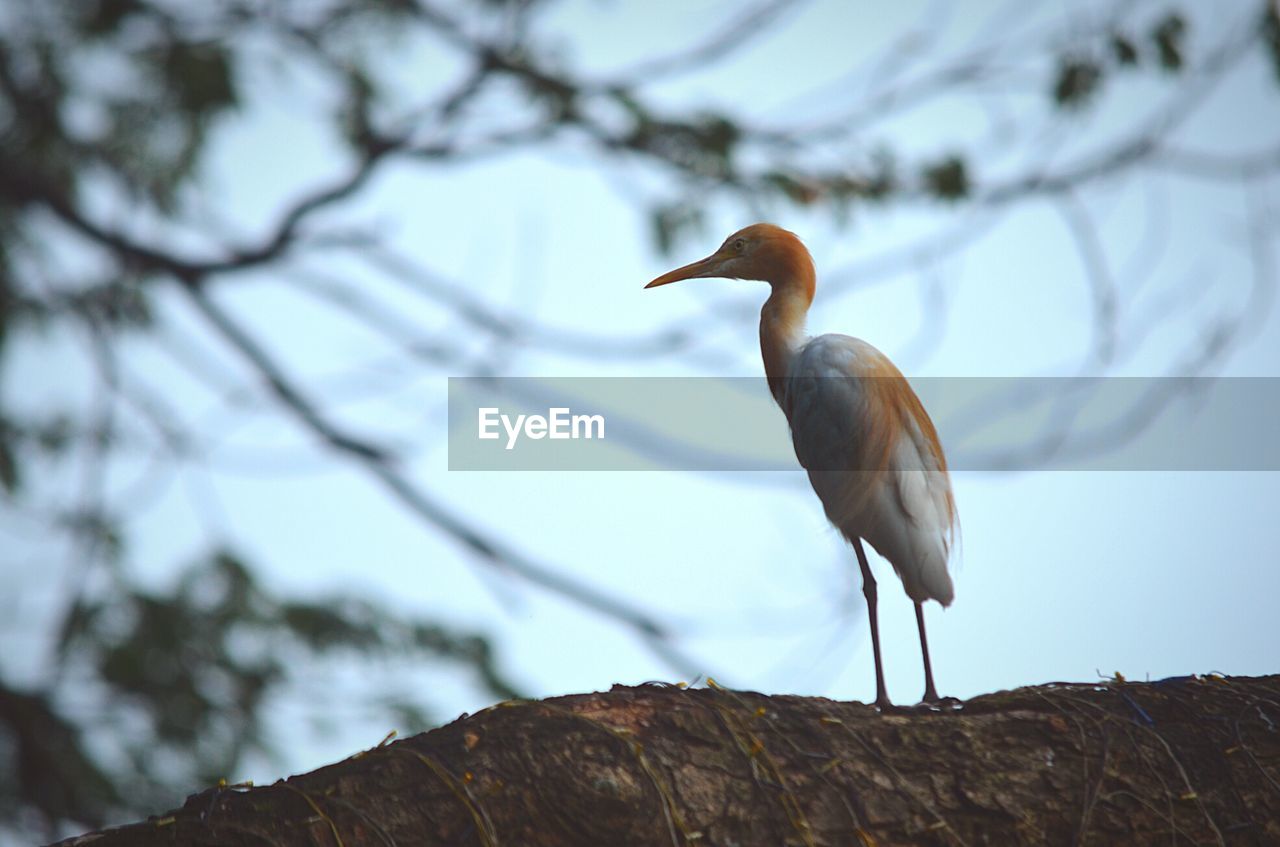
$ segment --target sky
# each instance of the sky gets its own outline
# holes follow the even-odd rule
[[[868,701],[874,697],[870,647],[855,560],[798,472],[744,475],[685,472],[449,472],[442,424],[448,372],[392,362],[382,341],[345,323],[283,279],[261,278],[224,287],[217,296],[349,421],[416,445],[410,469],[435,494],[512,546],[671,621],[702,671],[733,687]],[[957,698],[1054,680],[1141,679],[1192,673],[1263,674],[1276,671],[1280,474],[1275,472],[963,471],[953,477],[962,526],[954,606],[926,609],[938,689]],[[1206,343],[1207,327],[1242,318],[1218,375],[1277,377],[1280,322],[1274,302],[1251,289],[1246,207],[1278,186],[1223,187],[1155,170],[1080,198],[1094,218],[1119,291],[1118,360],[1105,370],[1088,358],[1094,304],[1068,220],[1051,204],[1029,203],[988,222],[967,249],[934,263],[876,275],[874,259],[958,220],[963,211],[913,207],[863,212],[842,229],[824,209],[776,209],[776,222],[801,234],[816,258],[819,283],[809,331],[856,334],[888,353],[910,377],[997,377],[1096,373],[1165,377]],[[641,642],[601,617],[481,566],[394,504],[352,466],[330,460],[290,421],[204,390],[147,340],[130,349],[135,372],[202,426],[219,433],[213,472],[193,468],[162,487],[130,521],[136,559],[145,578],[164,584],[179,563],[220,542],[244,551],[272,588],[306,597],[351,592],[493,635],[503,668],[531,695],[542,697],[676,677]],[[759,376],[754,315],[767,292],[761,283],[703,280],[646,292],[642,285],[662,271],[707,254],[750,217],[725,203],[714,207],[704,235],[685,239],[668,258],[656,254],[639,198],[660,194],[664,178],[634,163],[612,168],[572,143],[445,170],[387,169],[357,200],[358,213],[401,249],[484,302],[559,327],[621,339],[691,320],[709,339],[689,352],[626,360],[498,350],[506,374],[524,376]],[[1009,17],[1007,3],[812,4],[779,17],[768,32],[704,72],[652,85],[651,96],[670,107],[719,106],[780,123],[827,116],[890,55],[908,55],[900,34],[918,28],[925,57],[954,55],[994,37],[1053,24],[1064,11]],[[331,171],[337,146],[313,129],[320,96],[301,74],[288,97],[265,65],[253,108],[224,133],[207,168],[208,201],[231,232],[255,233],[289,197]],[[1020,138],[997,116],[955,102],[902,111],[876,125],[877,138],[921,157],[977,143],[993,147],[990,176],[1043,156],[1066,162],[1113,137],[1154,100],[1155,83],[1126,79],[1084,121],[1088,131],[1068,144]],[[573,67],[597,74],[624,69],[715,29],[739,3],[641,4],[562,2],[539,29]],[[1240,62],[1202,112],[1177,131],[1180,146],[1222,153],[1267,149],[1280,140],[1275,79],[1259,55]],[[887,564],[876,559],[887,684],[894,700],[915,703],[924,687],[913,610]],[[295,725],[307,704],[293,701],[273,717],[290,772],[310,769],[377,742],[389,728],[350,716],[319,736]],[[489,703],[464,675],[423,668],[422,674],[377,675],[377,683],[421,694],[443,720]],[[170,336],[238,385],[247,377],[175,296],[162,299]],[[340,261],[319,270],[348,277],[432,332],[462,335],[441,311]],[[68,363],[52,381],[18,365],[5,382],[9,396],[34,408],[83,391],[83,373]],[[61,583],[30,566],[12,576],[22,598],[15,617],[36,633]],[[405,79],[446,80],[457,69],[441,47],[396,67]],[[1013,124],[1044,95],[1040,75],[999,101]],[[280,762],[251,761],[237,777],[268,781],[280,775]],[[45,369],[76,358],[54,337],[38,353]],[[368,685],[364,670],[351,668],[339,684]],[[461,338],[464,349],[488,353],[481,338]]]

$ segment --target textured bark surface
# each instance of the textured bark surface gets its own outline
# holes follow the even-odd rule
[[[723,690],[646,686],[541,701],[504,703],[425,734],[376,748],[329,767],[256,789],[214,789],[192,796],[181,809],[140,823],[64,842],[109,845],[517,845],[1000,845],[1280,845],[1280,675],[1260,678],[1177,678],[1158,682],[1039,686],[975,698],[956,710],[880,714],[864,704]]]

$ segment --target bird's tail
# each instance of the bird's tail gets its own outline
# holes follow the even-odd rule
[[[942,539],[936,533],[927,538],[918,533],[912,533],[915,537],[906,539],[873,532],[868,534],[867,540],[879,554],[889,561],[902,582],[906,593],[913,601],[920,602],[935,600],[945,607],[949,606],[955,598],[955,588],[948,569],[948,552]]]
[[[945,474],[938,472],[908,471],[893,474],[897,486],[877,491],[878,509],[859,523],[863,536],[882,556],[890,561],[903,583],[906,593],[915,601],[935,600],[945,607],[953,601],[955,592],[948,566],[954,517],[942,495],[949,494]]]

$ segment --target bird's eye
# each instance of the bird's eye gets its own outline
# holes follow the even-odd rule
[[[739,238],[734,240],[732,247],[734,251],[740,253],[744,250],[745,246],[745,239]]]

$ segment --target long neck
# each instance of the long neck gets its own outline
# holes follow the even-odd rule
[[[772,293],[761,310],[760,341],[764,366],[771,392],[781,405],[785,378],[794,356],[805,340],[805,320],[814,292],[814,270],[811,262],[805,262],[791,268],[771,281]]]

